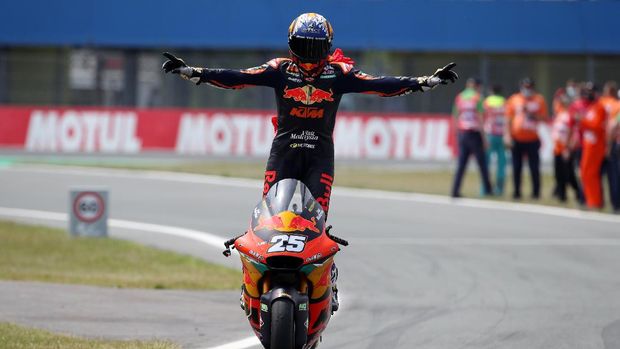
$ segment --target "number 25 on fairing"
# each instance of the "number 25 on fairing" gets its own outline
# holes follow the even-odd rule
[[[291,235],[276,235],[272,237],[270,242],[274,245],[267,250],[268,253],[281,252],[287,251],[288,252],[302,252],[305,247],[305,241],[307,240],[307,236]]]

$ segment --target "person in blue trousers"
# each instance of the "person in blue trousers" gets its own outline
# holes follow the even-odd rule
[[[466,87],[462,92],[458,94],[454,102],[453,113],[454,120],[457,133],[458,147],[459,151],[457,169],[453,181],[451,196],[456,198],[461,197],[460,189],[463,178],[470,155],[474,156],[478,164],[483,185],[483,195],[492,195],[492,187],[489,178],[487,164],[484,151],[486,142],[484,132],[483,134],[482,99],[480,91],[480,81],[475,78],[469,78],[466,83]]]

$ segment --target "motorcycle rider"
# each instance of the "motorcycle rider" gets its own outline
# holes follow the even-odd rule
[[[288,31],[289,58],[274,58],[263,65],[243,70],[201,68],[189,66],[182,60],[168,53],[163,53],[168,59],[161,68],[167,73],[171,72],[198,85],[202,83],[225,89],[240,89],[247,86],[265,86],[273,88],[276,95],[277,115],[277,132],[274,138],[266,168],[263,195],[267,193],[273,184],[284,178],[296,178],[305,184],[322,207],[327,217],[334,174],[334,145],[332,135],[335,124],[336,112],[343,93],[368,93],[388,97],[405,95],[417,91],[428,91],[440,84],[457,81],[458,75],[452,70],[454,63],[448,64],[430,76],[412,77],[371,76],[355,68],[354,61],[347,57],[338,48],[330,55],[333,38],[333,26],[322,16],[315,13],[304,13],[293,20]]]

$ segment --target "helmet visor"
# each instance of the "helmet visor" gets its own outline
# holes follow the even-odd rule
[[[308,62],[317,61],[326,58],[329,52],[331,46],[328,40],[324,39],[309,38],[305,38],[293,36],[289,41],[289,47],[294,55],[298,57],[300,60]]]

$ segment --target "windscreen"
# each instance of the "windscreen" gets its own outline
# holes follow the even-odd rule
[[[266,241],[270,241],[274,235],[289,234],[303,235],[307,236],[307,240],[311,240],[319,236],[323,232],[325,216],[321,206],[314,198],[308,189],[302,182],[295,179],[284,179],[274,184],[264,198],[256,207],[253,212],[251,225],[253,230],[257,236]]]

